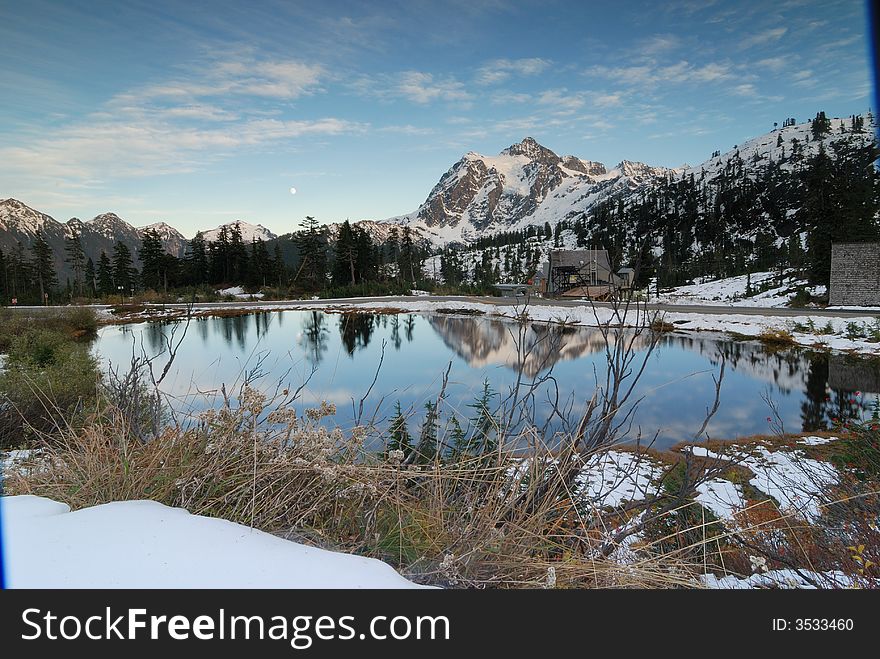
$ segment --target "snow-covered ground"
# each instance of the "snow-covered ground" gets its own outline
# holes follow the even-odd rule
[[[796,344],[835,351],[849,351],[864,354],[880,354],[880,343],[861,338],[849,338],[850,327],[877,328],[880,323],[876,317],[868,315],[844,318],[811,316],[809,310],[805,310],[802,316],[749,315],[693,312],[662,312],[661,318],[681,330],[712,332],[732,332],[742,336],[756,337],[769,330],[790,332]],[[562,322],[589,327],[618,321],[610,308],[589,306],[567,307],[549,305],[497,304],[477,301],[441,300],[428,299],[423,296],[414,296],[410,301],[390,296],[387,301],[374,299],[370,301],[326,300],[304,306],[302,301],[278,301],[249,306],[247,311],[269,311],[305,309],[325,309],[363,311],[395,309],[405,313],[410,312],[433,313],[439,310],[447,312],[451,309],[509,318],[519,318],[525,310],[531,320],[542,322]],[[628,326],[635,326],[645,319],[632,308],[623,322]],[[194,313],[208,315],[225,307],[217,305],[202,308],[197,305]],[[164,317],[184,316],[184,310],[165,309]],[[155,320],[163,316],[147,313],[142,319]],[[107,318],[112,318],[108,309],[100,309],[99,314]],[[130,319],[134,321],[140,318],[133,314]]]
[[[806,280],[796,279],[785,273],[780,280],[778,272],[766,271],[721,279],[708,279],[691,284],[660,291],[659,296],[653,294],[650,300],[674,304],[721,305],[770,308],[787,306],[798,288],[807,288]],[[813,295],[822,295],[826,290],[824,286],[808,288]]]
[[[419,588],[382,561],[306,546],[228,521],[193,515],[180,508],[171,508],[152,501],[115,502],[70,512],[69,506],[46,498],[26,495],[0,498],[6,584],[15,588]]]
[[[231,296],[240,299],[261,299],[265,296],[262,292],[254,293],[246,293],[242,286],[236,286],[228,288],[215,291],[222,296]]]
[[[702,581],[707,587],[715,589],[751,589],[762,588],[785,589],[814,589],[816,586],[804,577],[809,577],[824,588],[848,588],[859,587],[852,578],[839,571],[831,571],[820,573],[804,570],[782,569],[755,573],[746,577],[738,577],[734,575],[728,575],[721,577],[711,574],[702,575]]]
[[[800,450],[770,450],[766,445],[756,444],[745,446],[733,444],[724,448],[723,454],[698,446],[686,448],[695,456],[731,462],[749,469],[754,475],[749,482],[751,486],[776,500],[781,511],[801,515],[814,522],[820,515],[819,498],[822,491],[838,482],[839,476],[835,467],[829,463],[809,458]],[[721,479],[716,479],[700,486],[697,501],[710,510],[720,519],[732,522],[735,514],[748,506],[740,485]],[[828,443],[837,439],[808,436],[799,439],[797,443],[804,446],[815,446]]]
[[[611,450],[591,457],[577,477],[576,482],[579,494],[597,505],[617,506],[626,501],[644,499],[657,492],[657,482],[663,472],[662,467],[648,457],[631,452]]]

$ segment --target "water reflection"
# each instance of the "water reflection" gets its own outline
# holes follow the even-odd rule
[[[202,318],[193,320],[167,385],[178,398],[185,398],[194,383],[204,390],[231,382],[257,353],[271,355],[274,361],[264,367],[270,377],[300,377],[294,388],[309,376],[304,405],[326,400],[337,403],[340,424],[347,423],[347,409],[368,390],[386,344],[381,376],[372,392],[381,418],[390,416],[392,406],[399,400],[404,408],[422,412],[427,401],[436,400],[441,375],[450,361],[454,362],[446,402],[450,409],[467,412],[487,377],[497,392],[514,385],[519,373],[530,379],[551,370],[562,393],[578,401],[587,400],[604,376],[605,343],[599,330],[534,323],[519,325],[489,318],[430,315],[325,314],[319,311],[284,311],[223,318]],[[670,443],[694,434],[714,397],[713,376],[723,358],[727,365],[719,411],[708,428],[712,436],[727,438],[769,432],[767,397],[774,402],[788,431],[832,429],[836,420],[867,416],[878,397],[880,373],[876,362],[802,350],[769,350],[757,341],[735,342],[720,335],[673,333],[663,335],[635,393],[642,399],[636,422],[648,435],[659,428],[663,442]],[[104,359],[127,364],[134,343],[156,353],[165,347],[171,331],[182,324],[156,322],[102,329],[97,349]],[[635,349],[645,351],[645,336],[635,342]]]
[[[307,359],[315,368],[320,364],[327,349],[327,342],[329,331],[327,324],[327,317],[324,313],[317,311],[305,312],[303,327],[299,343],[304,350]],[[269,316],[269,314],[257,314],[262,315]],[[278,313],[279,317],[284,315]]]

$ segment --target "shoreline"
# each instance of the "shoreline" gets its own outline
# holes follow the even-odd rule
[[[781,347],[795,347],[869,357],[880,357],[880,341],[855,336],[855,333],[880,333],[880,316],[849,311],[835,315],[815,313],[811,310],[787,310],[784,315],[768,310],[751,308],[719,307],[713,314],[698,310],[664,310],[662,305],[653,305],[646,310],[643,304],[618,313],[625,326],[636,326],[647,317],[660,319],[666,331],[704,332],[720,332],[735,340],[756,340]],[[380,298],[198,303],[192,307],[191,317],[232,317],[264,312],[317,310],[329,313],[364,313],[387,314],[434,313],[476,315],[507,320],[527,319],[534,322],[555,323],[586,327],[606,325],[615,319],[615,311],[607,306],[580,304],[556,304],[543,300],[538,303],[505,303],[506,297],[489,301],[485,298],[464,299],[456,297],[415,296],[407,299],[396,297]],[[100,325],[114,325],[145,322],[182,320],[188,316],[189,307],[183,304],[148,304],[132,305],[130,313],[114,314],[114,309],[125,310],[124,306],[92,306],[97,312]]]

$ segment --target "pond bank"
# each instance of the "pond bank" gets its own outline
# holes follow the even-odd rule
[[[475,301],[415,297],[405,300],[395,298],[354,301],[323,300],[307,301],[295,300],[242,305],[237,303],[204,305],[195,305],[191,311],[184,306],[144,305],[97,309],[101,324],[121,324],[154,320],[175,320],[186,318],[188,313],[195,317],[219,317],[245,315],[258,312],[290,310],[321,310],[326,312],[413,313],[458,313],[470,315],[483,315],[513,320],[526,318],[535,321],[593,327],[622,321],[625,326],[636,326],[656,315],[664,328],[677,331],[724,332],[734,338],[763,340],[773,344],[794,345],[827,351],[880,356],[880,318],[869,314],[832,316],[804,310],[802,315],[777,315],[770,309],[765,316],[743,308],[741,315],[730,307],[720,307],[714,314],[703,311],[663,311],[633,306],[618,312],[606,306],[592,306],[587,303],[575,306],[547,303],[536,304]]]

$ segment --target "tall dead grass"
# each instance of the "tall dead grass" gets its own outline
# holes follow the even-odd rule
[[[83,429],[70,428],[46,438],[38,467],[8,475],[7,493],[44,495],[77,509],[113,501],[147,499],[187,509],[192,513],[222,518],[323,547],[383,559],[418,581],[456,587],[693,587],[695,566],[669,556],[663,561],[637,559],[624,564],[597,551],[602,539],[585,529],[596,526],[591,516],[602,514],[575,506],[573,499],[543,498],[533,507],[518,506],[524,493],[559,473],[550,460],[532,460],[528,469],[517,469],[520,459],[470,458],[449,464],[406,465],[364,449],[370,429],[358,426],[346,434],[321,422],[336,411],[329,404],[298,414],[284,405],[266,414],[266,399],[254,390],[245,388],[238,405],[231,404],[203,413],[192,428],[169,427],[148,443],[133,436],[123,416],[101,408]]]

